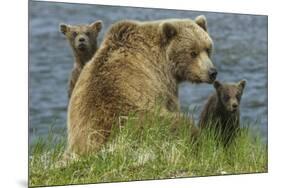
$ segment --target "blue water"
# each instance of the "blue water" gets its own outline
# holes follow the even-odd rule
[[[29,52],[30,59],[29,64],[29,120],[31,141],[40,136],[46,135],[51,125],[55,131],[66,127],[66,112],[68,100],[67,95],[67,80],[73,64],[72,52],[67,42],[59,31],[59,23],[75,24],[80,23],[90,23],[96,20],[100,19],[104,22],[104,27],[98,39],[100,44],[105,32],[111,24],[119,20],[126,19],[149,20],[172,18],[194,18],[198,15],[204,14],[207,18],[208,22],[208,30],[214,42],[215,48],[213,56],[213,61],[219,71],[218,80],[235,82],[245,78],[247,82],[241,105],[241,117],[243,121],[256,122],[254,126],[261,130],[264,138],[267,139],[267,76],[267,27],[268,21],[266,16],[216,13],[191,11],[186,11],[155,9],[150,9],[93,5],[72,4],[48,2],[34,2],[30,1],[30,16],[29,37],[30,41]],[[180,87],[180,102],[182,110],[185,111],[188,107],[194,110],[194,117],[197,118],[208,96],[213,90],[212,85],[203,84],[195,85],[188,83],[183,83]]]

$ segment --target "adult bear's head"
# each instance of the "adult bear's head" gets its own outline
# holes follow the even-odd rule
[[[210,58],[212,53],[213,43],[207,31],[207,22],[205,16],[199,16],[195,18],[195,21],[187,19],[167,20],[160,24],[159,29],[161,42],[163,46],[166,51],[166,57],[171,69],[173,75],[177,81],[177,82],[188,81],[195,83],[212,83],[216,79],[217,73],[216,69],[213,64]]]

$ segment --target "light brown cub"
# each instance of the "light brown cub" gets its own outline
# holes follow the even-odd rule
[[[69,81],[68,96],[70,98],[75,85],[82,70],[84,66],[93,56],[97,50],[97,41],[98,33],[101,31],[102,27],[102,21],[99,20],[89,25],[72,25],[60,24],[60,30],[66,37],[73,51],[74,56],[75,60],[74,66],[71,73]]]

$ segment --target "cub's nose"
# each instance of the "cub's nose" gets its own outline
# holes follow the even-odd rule
[[[209,74],[209,78],[213,81],[215,80],[218,73],[217,72],[216,68],[211,68],[208,73]]]
[[[235,103],[231,105],[233,106],[232,107],[233,109],[237,109],[238,105],[239,104]]]
[[[85,38],[81,37],[80,39],[79,37],[79,42],[84,42],[85,40]]]

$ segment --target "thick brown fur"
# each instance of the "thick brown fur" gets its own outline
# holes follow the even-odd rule
[[[82,70],[84,66],[93,56],[97,50],[97,39],[98,35],[102,28],[102,21],[98,20],[98,21],[91,23],[93,24],[85,25],[72,25],[60,24],[60,29],[61,33],[63,33],[67,39],[70,45],[74,55],[75,60],[73,68],[69,79],[68,96],[70,98],[75,85]]]
[[[241,99],[246,82],[245,80],[242,80],[235,84],[225,83],[223,84],[218,81],[215,81],[214,84],[216,91],[215,93],[211,95],[202,111],[199,122],[199,127],[204,128],[208,127],[210,128],[214,128],[215,132],[219,139],[223,141],[224,145],[231,143],[237,134],[239,130],[240,124],[240,112],[239,108]]]
[[[130,113],[138,113],[152,110],[160,105],[161,114],[174,116],[173,115],[179,112],[178,95],[178,84],[183,81],[188,81],[196,83],[212,83],[213,81],[209,76],[209,70],[214,68],[209,56],[210,56],[212,45],[212,41],[207,32],[193,20],[187,19],[171,19],[149,22],[127,21],[123,21],[113,24],[107,33],[100,47],[95,56],[84,68],[74,89],[68,108],[68,151],[83,154],[99,150],[102,144],[106,142],[111,130],[112,126],[116,124],[120,116],[126,116]],[[205,23],[206,27],[206,20],[203,16]]]

